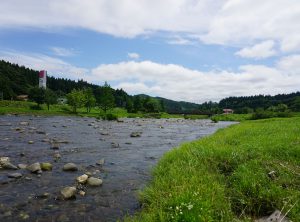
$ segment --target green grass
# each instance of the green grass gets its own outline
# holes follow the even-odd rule
[[[220,115],[215,115],[211,117],[211,121],[212,120],[216,122],[221,121],[237,121],[242,122],[240,121],[250,120],[252,116],[252,114],[218,114]]]
[[[208,119],[208,115],[184,115],[184,118],[187,119],[195,120],[198,119]]]
[[[253,121],[246,121],[228,128],[219,130],[216,134],[194,142],[184,144],[165,154],[153,171],[153,181],[140,193],[140,200],[143,206],[142,211],[133,217],[126,217],[125,221],[218,221],[252,221],[257,218],[269,215],[276,209],[282,210],[293,221],[300,221],[300,117],[280,119],[272,119]],[[273,171],[272,175],[267,175]]]

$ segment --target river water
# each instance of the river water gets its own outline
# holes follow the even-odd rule
[[[218,129],[233,124],[228,122],[213,123],[209,120],[159,119],[124,119],[120,122],[114,121],[100,121],[92,118],[19,116],[6,115],[0,117],[0,157],[9,157],[12,164],[31,164],[37,162],[49,162],[53,164],[53,171],[43,171],[41,175],[31,173],[26,169],[12,170],[0,169],[0,221],[108,221],[115,221],[127,214],[132,214],[140,208],[137,197],[137,192],[143,188],[151,178],[150,171],[164,153],[186,141],[194,140],[213,133]],[[103,178],[103,185],[99,187],[82,187],[85,191],[85,196],[76,195],[76,199],[64,200],[60,199],[60,190],[66,186],[75,186],[75,178],[89,171],[94,177]],[[73,172],[67,172],[62,170],[64,164],[74,162],[80,170]],[[17,172],[21,173],[22,177],[18,179],[8,178],[8,174]],[[59,150],[51,150],[51,143],[47,140],[59,142]],[[95,163],[104,157],[105,161],[104,166],[100,166]],[[131,132],[139,132],[141,137],[131,137]],[[55,152],[60,154],[61,158],[55,162],[54,156]]]

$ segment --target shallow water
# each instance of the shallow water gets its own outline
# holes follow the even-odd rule
[[[150,170],[164,153],[183,142],[194,140],[213,133],[218,129],[233,124],[228,122],[213,123],[209,120],[157,119],[124,119],[124,122],[108,121],[99,121],[91,118],[63,117],[4,116],[0,116],[0,156],[7,156],[15,166],[20,163],[29,164],[37,162],[49,162],[53,164],[53,171],[43,171],[40,177],[25,170],[6,170],[0,169],[0,221],[22,221],[27,217],[26,221],[115,221],[125,215],[134,213],[139,207],[137,196],[137,191],[143,188],[150,179]],[[59,196],[60,190],[66,186],[75,186],[75,178],[88,171],[103,180],[103,185],[99,187],[84,187],[86,194],[85,196],[76,195],[76,199],[70,200],[61,200]],[[49,142],[42,142],[46,138],[60,141],[58,151],[61,155],[61,159],[55,163],[53,156],[55,152]],[[69,162],[76,163],[80,170],[74,172],[68,172],[62,171],[63,165]],[[8,179],[7,174],[19,172],[24,175],[19,179]],[[141,137],[130,137],[131,132],[141,132]],[[102,157],[106,163],[102,166],[95,165]],[[24,121],[29,122],[27,126],[19,124]],[[42,197],[42,193],[49,193],[49,197]],[[112,143],[119,144],[116,149]],[[34,141],[33,145],[27,142]]]

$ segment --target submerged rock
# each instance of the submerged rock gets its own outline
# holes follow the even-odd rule
[[[16,166],[20,169],[26,169],[27,167],[27,165],[25,164],[19,164]]]
[[[57,143],[52,143],[51,145],[51,149],[56,150],[60,149],[59,148],[59,144]]]
[[[14,178],[17,179],[22,177],[22,174],[20,173],[11,173],[13,174],[8,174],[9,179],[10,178]]]
[[[112,148],[117,148],[121,146],[117,143],[115,142],[114,142],[111,143]]]
[[[69,199],[73,197],[75,197],[76,192],[76,188],[74,187],[66,187],[64,188],[60,191],[60,192],[63,198],[65,199]]]
[[[98,186],[102,185],[103,181],[101,179],[93,177],[89,177],[87,181],[88,185],[93,186]]]
[[[139,132],[132,132],[130,135],[130,137],[141,137],[141,134],[143,133]]]
[[[64,171],[77,171],[78,169],[77,165],[73,163],[68,163],[64,165],[63,168]]]

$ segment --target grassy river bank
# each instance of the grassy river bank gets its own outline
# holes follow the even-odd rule
[[[165,154],[153,171],[153,181],[140,193],[140,200],[142,204],[142,211],[135,216],[126,218],[126,221],[228,221],[252,221],[261,217],[270,215],[277,209],[282,211],[291,221],[300,221],[300,117],[282,119],[278,118],[254,121],[247,121],[220,130],[213,135],[200,140],[184,144]]]

